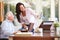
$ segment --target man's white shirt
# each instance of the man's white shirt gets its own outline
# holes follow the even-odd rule
[[[11,35],[15,32],[15,27],[12,22],[6,19],[6,20],[2,22],[1,26],[2,32],[2,37],[5,38],[6,38]]]

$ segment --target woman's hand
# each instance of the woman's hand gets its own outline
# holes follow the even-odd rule
[[[27,24],[22,24],[22,27],[28,30],[28,26],[25,25]]]

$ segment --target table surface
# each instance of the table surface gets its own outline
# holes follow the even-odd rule
[[[60,35],[57,35],[56,33],[44,32],[43,34],[39,33],[34,33],[30,36],[20,36],[12,35],[9,37],[49,37],[60,38]]]
[[[9,38],[9,40],[55,40],[59,40],[60,36],[60,35],[58,36],[57,37],[56,33],[44,32],[42,36],[41,33],[34,33],[30,36],[23,36],[25,35],[21,36],[11,35]],[[56,39],[56,38],[57,38],[58,39]]]

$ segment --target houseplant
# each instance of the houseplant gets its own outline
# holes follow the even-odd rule
[[[59,27],[59,23],[57,22],[55,23],[54,24],[55,29],[57,27]]]
[[[59,35],[60,31],[59,23],[57,22],[58,23],[54,23],[55,30],[57,35]]]
[[[57,21],[55,24],[54,22],[55,32],[59,26],[59,23]]]

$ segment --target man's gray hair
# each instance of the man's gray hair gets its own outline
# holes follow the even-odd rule
[[[10,11],[8,11],[6,15],[7,20],[10,16],[12,16],[14,17],[13,13]]]

